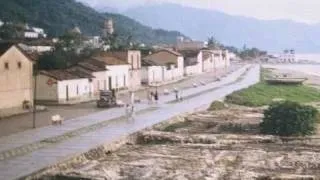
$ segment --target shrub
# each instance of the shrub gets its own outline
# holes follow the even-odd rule
[[[214,101],[214,103],[213,101],[208,109],[209,111],[213,111],[222,110],[226,108],[227,108],[227,106],[224,102],[218,101]]]
[[[277,135],[282,136],[301,136],[310,135],[314,133],[318,115],[318,110],[311,106],[302,105],[298,103],[289,101],[283,102],[277,102],[272,104],[268,109],[264,111],[264,116],[263,121],[260,125],[261,132],[265,134]]]

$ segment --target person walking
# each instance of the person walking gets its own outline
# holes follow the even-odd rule
[[[175,95],[176,101],[179,101],[179,93],[178,89],[174,88]]]
[[[183,100],[182,91],[181,89],[178,93],[179,93],[179,100],[182,101]]]
[[[154,94],[151,90],[150,95],[150,96],[151,104],[155,103],[154,102]]]
[[[158,92],[157,89],[154,95],[154,97],[156,104],[158,104],[159,96],[158,97]]]

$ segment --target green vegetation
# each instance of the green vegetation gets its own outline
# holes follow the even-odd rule
[[[125,41],[130,37],[132,37],[132,42],[149,44],[160,43],[172,43],[176,41],[176,36],[184,36],[180,33],[175,31],[155,30],[149,27],[143,25],[134,20],[122,15],[109,13],[102,14],[89,7],[86,6],[73,0],[11,0],[9,1],[1,0],[0,5],[1,9],[0,14],[0,20],[7,22],[11,22],[18,24],[28,23],[32,26],[37,26],[43,28],[48,32],[50,36],[59,36],[76,26],[79,26],[82,32],[87,35],[99,35],[102,33],[103,23],[106,18],[113,18],[115,25],[115,29],[120,40]],[[15,32],[10,25],[3,33],[1,37],[5,39],[15,37],[16,33],[11,34],[8,32]]]
[[[234,104],[254,107],[268,105],[272,103],[274,99],[282,99],[302,103],[306,103],[311,102],[320,101],[320,91],[317,89],[312,87],[301,85],[275,85],[267,84],[264,80],[263,82],[263,77],[267,77],[270,76],[270,70],[266,69],[262,69],[261,76],[261,82],[254,85],[246,89],[234,92],[226,97],[226,102],[229,103]]]
[[[188,121],[184,121],[182,122],[178,122],[170,125],[164,128],[163,131],[168,132],[175,132],[176,129],[178,129],[186,127],[190,125],[190,122]]]
[[[224,102],[218,101],[214,101],[214,103],[213,101],[208,109],[209,111],[213,111],[222,110],[228,107],[226,105]]]
[[[301,85],[297,86],[279,85],[271,85],[264,83],[266,82],[261,82],[246,89],[235,92],[230,95],[226,96],[226,102],[229,103],[235,104],[255,107],[256,106],[261,106],[268,105],[276,98],[299,102],[304,103],[316,101],[320,101],[320,93],[317,89],[310,87]]]
[[[261,131],[262,133],[267,134],[285,136],[301,136],[310,135],[314,133],[318,115],[318,111],[314,107],[302,105],[298,103],[289,101],[278,103],[274,103],[264,112],[264,116],[263,121],[260,125]]]

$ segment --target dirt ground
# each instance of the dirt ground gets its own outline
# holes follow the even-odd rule
[[[47,176],[48,179],[97,179],[142,180],[206,180],[224,179],[228,180],[247,179],[258,179],[262,180],[275,179],[320,179],[320,135],[304,138],[281,138],[274,136],[259,135],[259,125],[263,116],[263,108],[251,108],[236,106],[230,106],[226,109],[217,111],[209,111],[199,112],[182,117],[178,117],[153,127],[138,134],[135,143],[125,145],[117,151],[104,153],[104,155],[78,163],[69,168],[56,169]]]

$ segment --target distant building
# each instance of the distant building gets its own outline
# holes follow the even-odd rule
[[[178,50],[192,50],[205,48],[206,46],[205,42],[201,41],[186,40],[182,37],[178,37],[177,40],[175,48]]]
[[[283,53],[281,53],[279,57],[279,61],[282,63],[295,63],[296,61],[295,50],[291,49],[292,50],[284,50]]]
[[[38,35],[44,38],[48,37],[47,36],[47,35],[44,30],[44,29],[36,27],[32,27],[32,30],[37,33],[40,34]]]
[[[116,90],[127,89],[129,88],[129,70],[131,65],[128,62],[121,59],[115,56],[113,56],[106,52],[99,52],[92,56],[91,59],[100,61],[105,63],[106,64],[105,68],[108,70],[106,75],[108,79],[107,83],[109,83],[106,85],[109,90],[116,89]]]
[[[39,38],[39,34],[33,31],[25,31],[24,34],[24,38],[29,39],[38,39]]]
[[[184,75],[187,76],[198,74],[202,73],[203,69],[203,61],[202,59],[203,55],[201,50],[200,49],[198,50],[182,50],[178,51],[179,53],[183,55],[184,59]]]
[[[129,50],[127,51],[116,51],[104,53],[107,55],[105,56],[115,57],[126,63],[128,63],[130,66],[129,71],[128,82],[129,82],[128,86],[130,90],[135,90],[141,87],[141,52],[139,51],[133,50]]]
[[[77,26],[75,27],[71,30],[72,33],[81,34],[82,34],[82,33],[79,27]]]
[[[113,20],[111,19],[107,19],[109,20],[105,20],[104,22],[103,37],[107,37],[108,35],[112,35],[114,33],[114,29]]]
[[[4,24],[4,22],[0,20],[0,26],[1,28]]]
[[[142,82],[149,85],[158,85],[179,80],[183,78],[184,72],[184,62],[182,54],[179,53],[175,51],[169,50],[161,50],[159,51],[154,53],[143,58],[142,77]]]

